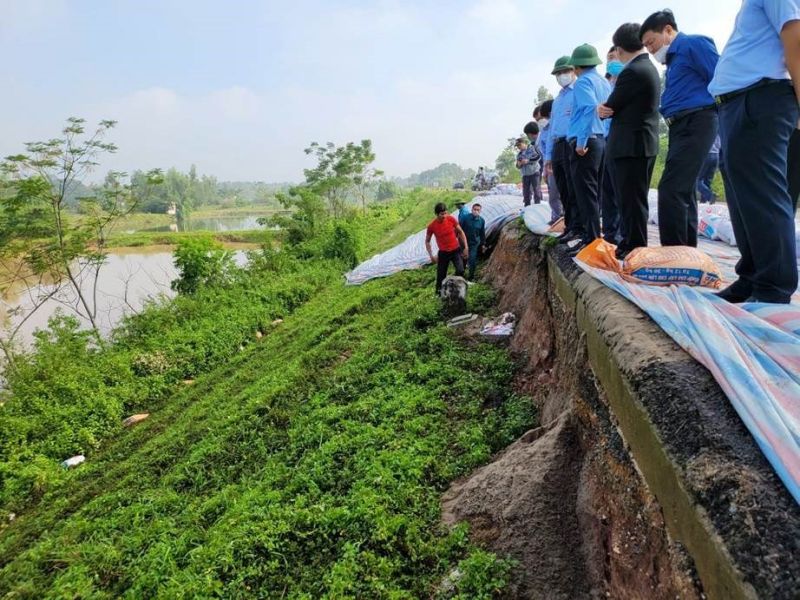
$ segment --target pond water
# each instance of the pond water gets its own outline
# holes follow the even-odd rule
[[[103,334],[107,335],[124,315],[140,310],[149,300],[161,297],[171,297],[175,294],[170,288],[170,282],[178,276],[173,261],[172,248],[165,246],[152,247],[121,248],[108,255],[106,263],[102,266],[95,287],[95,276],[87,271],[80,279],[82,293],[89,298],[94,298],[96,288],[96,321]],[[77,294],[66,286],[57,286],[53,283],[44,281],[35,285],[17,284],[5,290],[0,297],[0,319],[5,336],[18,327],[16,338],[24,345],[30,345],[34,330],[46,327],[48,319],[60,309],[66,314],[76,315],[88,327],[89,321],[82,309],[75,313],[80,304]],[[242,265],[248,261],[244,249],[234,250],[234,258],[237,264]],[[35,312],[30,313],[37,304],[42,304]]]

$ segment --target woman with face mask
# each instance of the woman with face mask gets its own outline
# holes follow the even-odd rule
[[[665,168],[658,189],[658,213],[661,244],[665,246],[676,245],[696,247],[698,218],[694,185],[717,133],[718,123],[716,103],[708,91],[719,57],[713,39],[699,35],[689,35],[679,32],[673,13],[667,9],[650,15],[642,24],[639,34],[640,40],[657,61],[667,66],[665,86],[661,101],[660,112],[669,127],[669,145]]]

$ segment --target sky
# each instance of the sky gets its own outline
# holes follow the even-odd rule
[[[616,27],[625,22],[640,22],[650,13],[665,7],[663,0],[621,0],[603,2],[580,0],[349,1],[295,0],[0,0],[0,153],[0,157],[23,151],[25,142],[55,138],[69,116],[84,117],[90,124],[106,118],[119,121],[109,138],[120,151],[103,159],[94,177],[101,178],[106,171],[174,167],[185,172],[194,163],[198,172],[229,181],[299,182],[312,161],[302,150],[312,141],[342,143],[371,138],[377,156],[376,165],[390,176],[404,176],[450,161],[468,168],[492,164],[508,138],[519,134],[532,111],[541,84],[555,93],[558,85],[550,74],[554,60],[584,42],[595,45],[603,57]],[[669,4],[682,31],[712,36],[721,51],[730,34],[740,3],[730,0],[675,0]]]

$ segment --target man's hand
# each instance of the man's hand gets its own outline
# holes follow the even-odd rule
[[[438,262],[438,257],[434,255],[430,254],[430,259],[433,264],[437,264]]]
[[[577,155],[582,157],[586,155],[588,152],[588,148],[585,147],[579,148],[576,147],[576,151],[575,149]]]
[[[464,260],[468,259],[469,253],[468,248],[465,247],[463,251],[462,252],[462,256]]]
[[[602,119],[609,118],[614,115],[614,111],[605,104],[599,104],[597,110],[598,116]]]
[[[552,176],[553,172],[552,167],[552,162],[550,161],[546,161],[544,165],[544,169],[546,177]]]

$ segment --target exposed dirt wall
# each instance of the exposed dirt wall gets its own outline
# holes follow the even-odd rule
[[[506,228],[483,274],[499,293],[499,310],[515,312],[519,322],[510,347],[525,365],[518,386],[535,399],[543,427],[528,434],[471,477],[454,485],[443,500],[445,522],[469,520],[475,536],[496,550],[520,560],[511,594],[513,598],[699,598],[704,596],[726,598],[793,598],[800,587],[800,512],[772,472],[711,376],[673,343],[645,314],[577,269],[561,251],[540,248],[541,239],[514,225]]]

